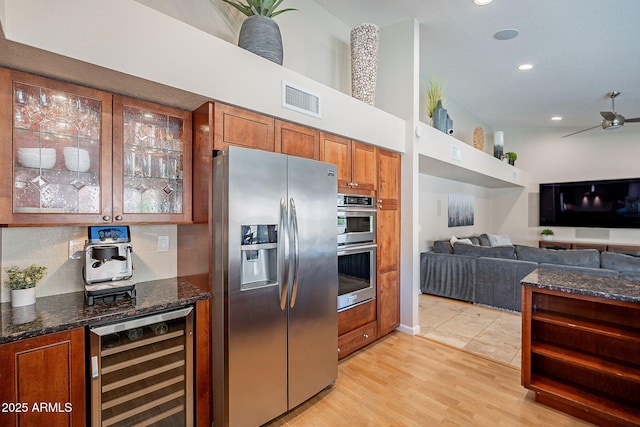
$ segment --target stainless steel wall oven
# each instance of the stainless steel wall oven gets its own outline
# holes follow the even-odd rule
[[[371,196],[359,196],[339,194],[338,199],[337,237],[338,249],[338,312],[370,300],[375,299],[376,293],[376,217],[375,198]]]

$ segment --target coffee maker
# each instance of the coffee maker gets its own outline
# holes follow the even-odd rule
[[[94,303],[110,302],[128,298],[132,299],[136,297],[135,284],[131,279],[133,275],[133,257],[129,226],[88,226],[88,238],[85,244],[84,255],[83,277],[85,282],[85,303],[91,307]]]

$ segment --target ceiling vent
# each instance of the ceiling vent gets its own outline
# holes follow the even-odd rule
[[[316,117],[321,119],[320,100],[320,96],[300,87],[285,81],[282,81],[282,106],[290,109]]]

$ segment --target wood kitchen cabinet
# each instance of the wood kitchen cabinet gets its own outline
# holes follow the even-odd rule
[[[85,413],[85,375],[84,328],[70,330],[22,340],[0,346],[0,376],[2,384],[0,388],[0,402],[3,406],[0,412],[0,425],[5,426],[35,427],[42,426],[58,427],[67,426],[84,426],[86,422]]]
[[[17,225],[45,225],[123,222],[127,223],[170,222],[189,222],[191,218],[191,113],[110,94],[106,92],[0,68],[1,91],[0,134],[0,177],[0,224]]]
[[[338,313],[338,358],[341,359],[361,348],[376,340],[377,336],[376,327],[376,301],[369,301]]]
[[[274,118],[240,108],[220,103],[209,103],[214,112],[214,130],[213,134],[214,138],[213,147],[216,150],[224,150],[230,145],[239,146],[275,152],[274,143],[274,130],[275,122]]]
[[[320,148],[319,131],[305,126],[275,119],[275,152],[311,159],[319,160],[320,156],[319,150]]]
[[[400,224],[401,158],[399,153],[378,148],[377,155],[378,183],[377,188],[377,222],[376,237],[378,246],[377,251],[377,326],[378,336],[384,335],[396,329],[400,323],[400,283],[399,279],[400,249]]]
[[[181,223],[190,222],[192,218],[192,172],[192,151],[191,147],[192,113],[121,96],[114,96],[113,165],[113,211],[115,221]]]
[[[376,156],[377,148],[373,146],[328,133],[320,132],[320,160],[338,165],[338,186],[342,191],[346,189],[348,192],[367,195],[373,195],[375,191],[377,182]]]
[[[536,401],[599,425],[615,426],[640,425],[640,308],[637,302],[619,300],[528,286],[524,286],[522,305],[522,385],[534,392]],[[602,289],[607,289],[601,284],[596,284]]]
[[[108,93],[6,69],[0,69],[0,177],[0,224],[33,224],[97,223],[113,216],[111,196],[112,190],[112,153],[112,96]]]

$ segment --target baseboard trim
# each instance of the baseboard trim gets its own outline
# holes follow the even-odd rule
[[[416,335],[420,334],[420,326],[418,325],[412,327],[405,325],[402,324],[396,328],[397,331],[410,335]]]

